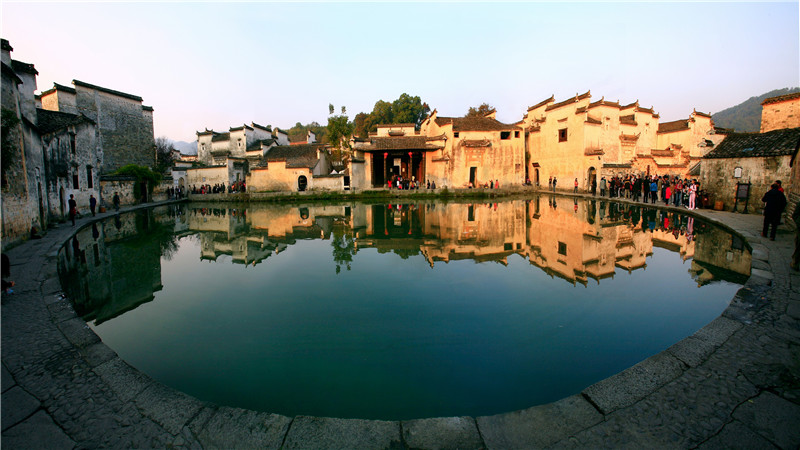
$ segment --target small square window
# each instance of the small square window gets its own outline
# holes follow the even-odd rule
[[[517,138],[521,137],[520,136],[520,132],[519,131],[515,131],[514,133],[514,137]]]
[[[559,129],[558,133],[559,142],[566,142],[568,134],[567,133],[567,128],[562,128],[564,129]]]
[[[459,136],[459,132],[454,132],[454,138],[458,138]]]
[[[505,140],[510,139],[510,132],[508,131],[503,131],[502,133],[501,131],[501,136],[500,136],[502,140]]]
[[[564,243],[559,241],[558,244],[558,254],[566,256],[567,254],[567,245]]]

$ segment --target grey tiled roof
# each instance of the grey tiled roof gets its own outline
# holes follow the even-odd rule
[[[450,117],[437,117],[435,121],[437,125],[442,126],[449,124],[453,124],[453,131],[498,131],[521,130],[521,128],[515,125],[504,124],[494,119],[486,117],[462,117],[458,118]]]
[[[275,161],[286,161],[286,167],[305,168],[313,168],[317,163],[317,157],[316,153],[317,149],[322,147],[322,145],[316,144],[299,144],[301,145],[279,146],[274,147],[267,152],[265,158],[268,162]]]
[[[37,125],[40,131],[40,133],[45,134],[57,131],[68,127],[85,123],[95,123],[85,116],[55,111],[41,109],[37,109]]]
[[[704,156],[708,159],[725,158],[761,157],[793,155],[800,145],[800,128],[792,128],[771,131],[764,133],[731,133],[713,150]]]

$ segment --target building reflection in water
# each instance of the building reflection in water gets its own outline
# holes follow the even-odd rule
[[[691,260],[689,271],[699,286],[718,280],[742,283],[749,277],[751,256],[743,241],[721,229],[677,212],[600,200],[580,201],[544,195],[528,199],[499,202],[446,203],[412,202],[386,204],[353,203],[297,206],[265,204],[234,207],[226,204],[170,206],[120,215],[80,231],[59,253],[59,271],[65,291],[74,301],[78,314],[99,324],[154,298],[154,293],[161,289],[161,257],[169,259],[183,238],[199,240],[200,259],[218,262],[224,254],[234,263],[246,267],[268,262],[270,257],[291,249],[299,240],[314,239],[331,240],[333,271],[349,270],[360,249],[373,248],[380,253],[393,253],[403,258],[421,254],[429,266],[456,260],[508,264],[508,258],[515,253],[552,276],[580,285],[614,276],[618,268],[629,272],[646,269],[648,257],[659,247],[676,253],[684,261]]]

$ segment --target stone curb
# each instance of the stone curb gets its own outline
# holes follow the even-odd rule
[[[787,254],[787,238],[776,244],[747,243],[753,250],[753,274],[722,315],[691,336],[628,369],[586,388],[582,393],[548,404],[488,417],[452,417],[399,421],[358,420],[299,416],[294,418],[208,404],[156,382],[121,360],[75,313],[68,301],[60,296],[54,254],[62,244],[81,228],[115,213],[107,213],[82,220],[81,227],[51,231],[39,244],[37,253],[25,252],[31,241],[9,251],[20,254],[25,266],[42,268],[38,279],[32,280],[39,289],[11,298],[3,297],[4,311],[14,302],[29,301],[37,307],[32,317],[11,317],[3,311],[3,347],[20,339],[6,330],[32,318],[45,323],[28,326],[34,335],[56,336],[54,342],[22,342],[17,348],[49,346],[51,350],[38,354],[2,354],[3,441],[10,446],[80,447],[97,446],[73,430],[91,424],[103,411],[92,396],[80,399],[86,410],[80,417],[68,412],[64,419],[56,406],[69,390],[46,394],[50,382],[65,376],[42,362],[57,360],[65,347],[56,341],[62,337],[94,376],[85,381],[111,396],[112,409],[124,417],[102,431],[104,446],[160,446],[203,448],[258,447],[275,448],[510,448],[588,445],[616,445],[618,437],[636,432],[636,428],[610,433],[598,429],[612,426],[616,415],[633,410],[668,385],[676,384],[722,351],[734,337],[748,329],[775,300],[769,289],[792,280],[790,275],[774,273],[770,254],[776,247]],[[797,446],[800,435],[753,416],[764,408],[773,409],[785,425],[800,423],[800,406],[768,392],[759,396],[756,404],[731,411],[728,427],[709,430],[704,438],[694,438],[693,442],[721,443],[734,442],[740,434],[745,441]],[[673,209],[704,218],[743,237],[752,234],[752,222],[761,219],[738,217],[732,213],[697,211],[654,205],[660,209]],[[796,285],[784,305],[781,319],[796,331],[800,300]],[[644,428],[633,442],[672,447],[677,442],[662,441],[658,434]],[[163,202],[127,208],[123,212],[170,203]],[[797,361],[796,341],[791,354]],[[137,440],[126,440],[129,434],[137,435]]]

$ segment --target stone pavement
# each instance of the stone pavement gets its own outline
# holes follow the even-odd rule
[[[577,394],[553,403],[488,417],[456,417],[398,421],[354,420],[300,416],[289,417],[209,404],[162,385],[126,364],[91,331],[62,296],[56,269],[57,250],[80,226],[90,223],[91,218],[81,218],[76,229],[67,224],[48,231],[44,239],[29,241],[7,252],[11,259],[15,293],[2,296],[2,445],[7,448],[166,447],[211,448],[514,448],[632,447],[639,448],[799,448],[800,434],[800,273],[789,270],[794,236],[784,230],[775,242],[760,238],[761,216],[702,210],[695,212],[744,236],[753,249],[753,274],[723,314],[702,329],[662,352]]]

